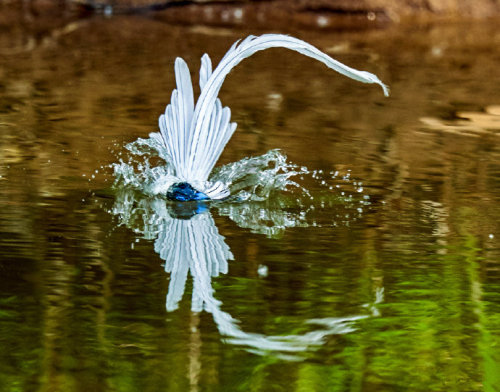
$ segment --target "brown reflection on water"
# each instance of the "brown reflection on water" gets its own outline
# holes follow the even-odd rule
[[[430,147],[434,153],[441,154],[440,144],[459,150],[467,162],[470,154],[480,155],[481,146],[462,138],[443,139],[446,134],[422,135],[420,119],[425,117],[448,118],[463,110],[479,110],[498,103],[497,73],[493,71],[498,59],[498,35],[494,33],[494,26],[471,26],[464,38],[459,40],[456,35],[464,30],[460,25],[409,30],[391,30],[368,33],[319,35],[310,31],[297,34],[351,65],[375,72],[392,87],[392,97],[386,100],[376,88],[355,83],[325,70],[323,66],[284,50],[268,51],[244,62],[229,77],[221,93],[223,101],[231,107],[240,128],[222,158],[225,162],[278,147],[282,148],[293,161],[324,168],[340,165],[378,172],[382,180],[388,181],[387,166],[420,170],[423,165],[434,167],[450,160],[425,153]],[[29,158],[29,165],[22,169],[38,171],[44,190],[54,192],[61,175],[90,175],[99,165],[114,160],[109,150],[115,142],[129,141],[155,130],[158,115],[168,101],[173,84],[172,66],[175,56],[183,56],[196,74],[201,54],[208,51],[214,59],[219,58],[233,40],[248,33],[228,31],[224,36],[192,33],[189,29],[138,19],[85,20],[80,28],[55,38],[50,46],[40,45],[20,55],[2,56],[2,119],[5,161]],[[488,144],[488,134],[481,138]]]
[[[270,315],[316,316],[333,309],[339,314],[369,300],[378,287],[385,287],[388,317],[353,338],[335,338],[312,360],[367,373],[361,390],[392,389],[390,369],[384,374],[375,360],[362,369],[340,358],[339,347],[362,347],[357,359],[392,357],[415,359],[432,382],[433,365],[447,377],[458,368],[472,391],[494,381],[496,353],[487,349],[498,342],[496,314],[500,304],[495,290],[499,287],[500,155],[498,128],[500,36],[495,25],[481,21],[481,25],[401,26],[381,31],[340,33],[298,31],[295,35],[314,44],[349,65],[373,72],[392,87],[388,100],[376,87],[356,84],[299,55],[282,50],[268,51],[244,61],[228,78],[221,92],[222,102],[230,107],[239,127],[223,155],[221,164],[280,147],[292,161],[313,169],[350,171],[372,198],[373,207],[353,229],[294,230],[278,242],[247,234],[221,218],[217,222],[237,260],[229,267],[233,275],[220,279],[219,291],[228,311],[238,314],[248,330],[274,333]],[[43,385],[42,390],[119,390],[122,382],[141,388],[146,373],[152,385],[164,385],[177,391],[234,384],[242,370],[262,391],[270,380],[287,385],[307,381],[308,367],[290,367],[293,377],[284,382],[282,368],[227,350],[206,314],[191,315],[188,302],[166,317],[163,305],[168,284],[147,241],[136,242],[134,234],[118,227],[88,193],[106,188],[111,180],[103,167],[116,160],[125,143],[157,130],[157,116],[164,110],[174,86],[173,65],[176,55],[185,58],[196,76],[201,55],[207,51],[216,63],[234,41],[250,32],[167,25],[137,16],[106,19],[96,18],[50,27],[41,32],[16,28],[0,40],[0,226],[2,298],[12,298],[12,321],[4,340],[16,355],[17,365],[36,364],[26,377],[9,368],[4,380],[22,379],[25,385]],[[272,267],[269,279],[254,282],[256,267],[265,261]],[[437,303],[426,315],[415,298],[430,298]],[[385,335],[394,329],[411,332],[408,339]],[[417,348],[410,344],[416,336],[427,344]],[[127,369],[131,380],[121,380],[119,370]],[[311,376],[319,386],[323,383],[320,371]],[[107,207],[106,191],[99,202]],[[24,323],[32,330],[15,330]],[[2,365],[10,360],[2,353]]]

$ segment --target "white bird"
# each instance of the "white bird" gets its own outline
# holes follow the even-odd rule
[[[375,83],[381,86],[387,97],[390,90],[377,76],[368,72],[354,69],[343,64],[311,45],[299,39],[284,35],[274,34],[266,34],[259,36],[250,36],[242,41],[235,42],[213,71],[211,61],[207,53],[202,56],[199,78],[200,94],[195,106],[191,76],[186,62],[178,57],[175,61],[175,74],[177,89],[173,90],[170,103],[163,114],[158,118],[161,135],[174,170],[177,181],[168,188],[167,195],[169,199],[180,201],[199,200],[219,200],[227,197],[231,194],[223,182],[209,182],[209,176],[224,148],[236,129],[237,123],[230,122],[231,112],[228,107],[223,107],[219,98],[217,97],[225,78],[235,66],[244,59],[261,50],[276,47],[287,48],[322,62],[328,67],[348,77],[364,83]]]

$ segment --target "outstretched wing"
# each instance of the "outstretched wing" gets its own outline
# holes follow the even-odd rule
[[[217,96],[224,80],[231,70],[244,59],[261,50],[276,47],[281,47],[290,49],[320,61],[330,68],[346,76],[364,83],[375,83],[381,86],[386,96],[389,92],[387,86],[383,84],[377,76],[368,72],[356,70],[341,63],[309,44],[299,39],[283,35],[273,34],[268,34],[257,37],[251,35],[240,43],[236,42],[225,55],[215,70],[211,72],[211,65],[207,56],[202,59],[202,71],[200,77],[201,94],[195,107],[188,138],[184,140],[186,144],[183,173],[187,181],[206,181],[209,175],[227,143],[236,129],[236,124],[230,122],[230,108],[223,108]]]

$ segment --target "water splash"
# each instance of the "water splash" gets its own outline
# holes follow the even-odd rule
[[[376,305],[383,301],[383,296],[377,297],[374,304],[366,304],[359,314],[338,318],[329,317],[304,321],[302,333],[271,336],[243,331],[237,320],[223,310],[221,301],[216,299],[211,279],[228,272],[228,261],[234,258],[222,235],[220,235],[210,210],[216,211],[219,215],[228,217],[241,227],[271,237],[279,237],[288,228],[299,227],[348,224],[362,214],[360,210],[370,203],[365,197],[362,184],[351,179],[350,170],[342,174],[336,171],[326,172],[320,170],[312,171],[289,162],[280,150],[272,150],[260,156],[247,158],[221,167],[214,171],[209,181],[222,183],[230,189],[232,196],[224,201],[198,201],[176,202],[166,199],[165,193],[176,178],[158,133],[152,133],[148,139],[139,139],[127,145],[128,157],[112,165],[115,177],[115,203],[109,212],[118,217],[119,224],[130,228],[140,237],[154,241],[154,250],[165,263],[165,271],[171,275],[165,305],[168,312],[176,310],[184,294],[187,279],[190,274],[193,282],[191,305],[192,312],[206,311],[211,314],[220,333],[227,342],[259,355],[271,355],[286,360],[304,360],[305,354],[322,346],[329,336],[351,333],[359,320],[380,315]],[[311,193],[303,183],[307,183],[315,190]]]
[[[286,156],[278,150],[272,150],[267,153],[257,157],[245,158],[239,161],[221,167],[215,170],[209,181],[213,183],[221,182],[231,190],[231,200],[247,201],[246,200],[260,201],[268,199],[272,194],[293,187],[300,188],[304,193],[308,192],[290,178],[298,174],[298,167],[287,162]],[[176,181],[173,168],[170,163],[170,159],[158,133],[151,133],[148,139],[140,138],[124,147],[130,152],[130,157],[126,162],[121,159],[118,163],[112,164],[115,178],[115,186],[124,186],[133,188],[140,191],[149,196],[164,195],[169,187]]]
[[[342,174],[337,171],[310,170],[306,167],[296,165],[288,161],[286,155],[279,150],[271,150],[265,154],[254,157],[250,157],[216,168],[208,182],[220,182],[230,190],[232,196],[224,201],[211,201],[205,208],[215,208],[220,215],[227,216],[241,227],[272,237],[280,236],[287,228],[313,226],[317,227],[347,225],[360,218],[370,203],[370,197],[365,194],[362,183],[352,179],[349,171]],[[128,152],[128,158],[120,158],[119,162],[112,165],[115,179],[114,187],[118,191],[127,189],[137,193],[136,198],[158,198],[169,205],[172,214],[182,214],[183,207],[164,199],[168,189],[176,180],[166,150],[158,133],[152,133],[148,139],[140,138],[124,147]],[[312,194],[303,183],[314,190]],[[128,198],[122,198],[125,203]]]
[[[126,145],[125,147],[129,152],[129,156],[126,162],[121,157],[118,163],[111,164],[114,174],[116,187],[125,187],[137,190],[149,196],[165,194],[169,186],[173,184],[176,180],[173,174],[173,168],[171,167],[169,157],[158,133],[151,133],[148,139],[140,138],[133,142]]]
[[[244,331],[238,320],[222,309],[222,302],[215,298],[215,292],[211,282],[212,278],[228,272],[228,261],[235,258],[219,232],[212,216],[208,209],[209,201],[195,201],[179,203],[169,203],[159,196],[147,197],[143,194],[125,186],[117,191],[115,203],[110,212],[118,217],[121,223],[134,230],[135,233],[154,242],[154,250],[164,262],[165,271],[171,275],[165,302],[167,312],[176,311],[184,294],[187,279],[190,274],[193,282],[191,305],[192,312],[206,311],[211,314],[220,333],[227,342],[259,355],[271,355],[284,360],[299,361],[306,358],[307,353],[319,349],[327,340],[329,336],[347,334],[356,330],[356,325],[359,320],[381,316],[377,305],[383,302],[383,289],[376,291],[374,303],[363,304],[359,314],[339,318],[329,317],[305,320],[300,333],[270,336],[263,334]],[[236,204],[244,209],[250,209],[248,216],[255,216],[251,205],[261,205],[261,214],[247,225],[258,230],[258,226],[273,229],[265,220],[273,221],[276,227],[297,225],[294,215],[279,214],[277,209],[265,209],[260,202],[245,202]],[[229,208],[229,217],[234,205],[229,204],[223,208]]]
[[[245,158],[239,161],[225,165],[215,170],[212,180],[225,182],[230,189],[231,193],[236,196],[235,200],[244,201],[261,201],[269,199],[270,197],[280,191],[285,191],[295,187],[302,194],[308,194],[308,191],[290,178],[299,175],[298,166],[288,162],[286,155],[279,150],[275,149],[270,151],[263,155],[255,157]]]

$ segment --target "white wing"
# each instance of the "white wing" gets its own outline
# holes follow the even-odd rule
[[[293,50],[322,62],[330,68],[346,76],[364,83],[375,83],[381,86],[385,95],[388,95],[388,87],[381,82],[377,76],[368,72],[355,70],[341,63],[309,44],[299,39],[283,35],[273,34],[268,34],[257,37],[249,36],[238,45],[238,41],[233,45],[210,76],[206,78],[207,73],[200,77],[200,85],[203,85],[201,93],[196,105],[189,135],[188,143],[187,164],[186,176],[188,181],[206,181],[215,164],[236,128],[236,123],[229,124],[230,112],[228,108],[222,108],[217,96],[224,80],[231,70],[244,59],[259,51],[274,47],[281,47]]]

